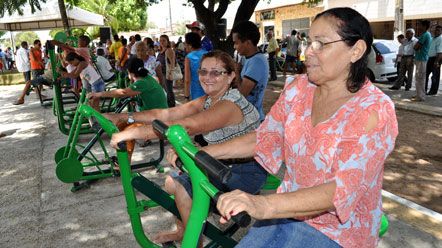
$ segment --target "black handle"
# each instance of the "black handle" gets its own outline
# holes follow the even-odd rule
[[[247,227],[251,222],[251,218],[249,214],[247,212],[243,211],[233,216],[231,216],[231,219],[241,227]],[[217,204],[219,197],[219,196],[224,193],[220,191],[213,197],[213,199],[216,205]]]
[[[229,180],[231,176],[231,172],[230,168],[225,165],[205,152],[201,150],[195,154],[195,162],[207,172],[212,178],[216,178],[217,179],[224,184],[226,184],[228,180]]]
[[[156,131],[163,137],[161,138],[165,138],[165,134],[166,134],[168,128],[169,128],[165,123],[157,119],[152,122],[152,125],[155,131]]]
[[[181,159],[180,158],[176,158],[178,159],[175,161],[176,166],[180,169],[180,171],[184,172],[183,167],[184,165]]]
[[[119,150],[125,152],[123,151],[127,151],[127,146],[126,141],[122,141],[117,144]]]

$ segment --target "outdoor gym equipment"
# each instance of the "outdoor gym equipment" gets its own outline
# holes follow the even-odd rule
[[[250,217],[245,211],[231,218],[236,222],[223,231],[220,230],[207,220],[211,198],[216,202],[221,192],[210,183],[207,175],[217,178],[222,182],[226,182],[231,175],[230,168],[224,165],[204,152],[197,149],[183,127],[178,125],[167,126],[156,119],[152,125],[162,138],[167,138],[174,148],[183,164],[177,163],[182,171],[189,174],[192,183],[193,197],[193,202],[189,219],[183,238],[182,247],[196,247],[202,233],[212,241],[205,247],[233,247],[238,243],[230,237],[241,227],[249,225]],[[120,167],[121,178],[129,216],[134,235],[141,248],[160,247],[149,240],[149,238],[145,235],[141,221],[140,214],[152,207],[161,206],[179,218],[179,213],[172,196],[162,190],[160,186],[149,180],[138,173],[132,173],[124,141],[118,144],[117,156]],[[106,133],[110,136],[114,133],[118,132],[118,128],[112,123],[90,107],[82,104],[79,111],[86,116],[94,116]],[[276,177],[270,176],[264,189],[274,189],[279,185],[279,181]],[[388,228],[388,220],[383,215],[380,236],[384,234]],[[138,200],[134,189],[147,196],[151,200]]]
[[[55,51],[55,47],[49,42],[47,42],[46,46],[48,50],[49,57],[51,62],[54,82],[53,87],[54,94],[53,99],[53,113],[57,118],[59,129],[63,134],[68,135],[72,126],[74,126],[73,122],[76,111],[76,106],[66,109],[66,105],[74,103],[78,105],[85,103],[85,97],[79,96],[75,93],[69,90],[68,93],[64,93],[63,89],[69,89],[64,86],[66,81],[67,80],[56,80],[60,75],[57,69],[61,67],[61,61],[58,60]],[[68,37],[63,31],[56,34],[54,39],[63,43],[68,43],[74,47],[79,43],[76,37]],[[110,99],[110,100],[102,102],[102,112],[115,112],[120,99]],[[126,81],[124,77],[118,76],[117,88],[125,87]],[[88,133],[93,133],[88,126],[83,124],[81,134]]]
[[[84,188],[88,188],[90,183],[98,179],[115,176],[119,174],[115,169],[115,162],[109,154],[101,137],[104,132],[103,128],[98,129],[93,137],[85,146],[78,143],[78,138],[82,131],[83,120],[87,120],[88,115],[82,114],[79,107],[74,117],[73,124],[68,137],[67,145],[58,149],[54,157],[56,164],[56,174],[58,179],[66,183],[75,183],[70,191],[74,192]],[[159,145],[160,153],[157,159],[144,163],[136,164],[131,167],[133,169],[145,168],[153,166],[157,167],[158,171],[162,172],[163,168],[159,167],[159,164],[163,158],[164,154],[164,141],[160,140]],[[132,98],[126,98],[118,106],[116,113],[119,113],[131,102]],[[94,154],[91,150],[97,142],[104,155],[102,160],[99,156]],[[85,92],[82,92],[81,98],[85,97]],[[78,152],[77,147],[83,150]],[[86,108],[84,104],[79,106]],[[101,114],[100,118],[104,118]]]
[[[218,178],[224,183],[230,175],[230,169],[197,149],[192,143],[190,138],[181,126],[175,125],[168,128],[156,120],[153,124],[156,129],[161,131],[168,139],[170,143],[174,146],[184,163],[183,170],[187,172],[191,177],[194,192],[192,209],[187,227],[184,236],[182,247],[196,247],[201,233],[204,232],[205,235],[212,240],[206,247],[233,247],[238,243],[230,237],[238,230],[240,226],[247,226],[250,221],[250,217],[244,213],[238,215],[234,218],[239,224],[233,224],[224,231],[221,231],[212,224],[206,221],[209,212],[210,198],[216,200],[220,193],[208,180],[206,173]],[[117,152],[117,157],[120,169],[120,173],[128,211],[134,235],[141,247],[160,247],[149,240],[149,238],[145,235],[141,221],[140,214],[149,209],[154,207],[161,206],[179,218],[180,216],[172,196],[162,190],[160,186],[142,176],[138,173],[132,173],[126,149],[126,142],[119,143],[120,148]],[[82,105],[78,108],[82,115],[89,117],[93,116],[109,136],[119,131],[115,125],[89,106]],[[134,188],[151,199],[149,200],[137,200]]]

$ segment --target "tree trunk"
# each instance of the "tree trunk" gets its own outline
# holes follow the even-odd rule
[[[66,8],[64,0],[58,0],[59,9],[63,25],[63,27],[65,31],[68,35],[71,35],[68,18],[67,15]]]
[[[209,0],[209,4],[207,9],[204,5],[205,0],[191,0],[194,6],[197,19],[199,21],[205,25],[205,33],[211,40],[215,49],[219,49],[219,35],[217,32],[217,25],[221,18],[225,13],[229,4],[229,0],[220,0],[218,7],[215,12],[213,11],[214,7],[214,0]]]
[[[259,1],[260,0],[242,0],[236,14],[232,28],[234,26],[241,21],[245,21],[250,19],[253,14],[256,7]],[[232,38],[230,33],[227,38],[220,46],[222,50],[227,52],[233,56],[234,51],[233,42]]]

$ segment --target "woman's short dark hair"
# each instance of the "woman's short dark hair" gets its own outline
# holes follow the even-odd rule
[[[362,57],[357,61],[351,64],[349,74],[347,80],[347,89],[353,93],[357,92],[364,84],[366,80],[368,56],[370,52],[373,41],[373,34],[371,28],[367,19],[355,10],[347,7],[340,8],[333,8],[318,14],[314,20],[316,20],[322,17],[331,17],[337,20],[338,35],[341,37],[348,46],[353,46],[359,40],[363,40],[366,44],[367,48]]]
[[[224,64],[224,69],[228,72],[226,73],[230,74],[235,71],[235,62],[231,56],[227,53],[223,51],[219,50],[214,50],[203,55],[201,61],[201,66],[203,62],[203,61],[208,58],[214,58],[220,61]],[[231,83],[230,87],[233,88],[237,88],[236,82],[234,79]]]
[[[132,57],[134,58],[130,58],[127,63],[129,73],[133,73],[136,77],[146,77],[148,74],[148,70],[144,68],[144,62],[140,59],[136,57]]]
[[[208,58],[214,58],[221,61],[224,65],[224,69],[226,70],[228,74],[230,74],[235,71],[235,63],[232,57],[227,53],[223,51],[219,50],[214,50],[203,55],[201,61],[201,66],[203,62],[203,61]]]
[[[81,61],[85,61],[85,59],[81,56],[74,52],[69,52],[71,53],[68,53],[65,59],[65,60],[70,62],[76,59],[80,61],[81,63]]]
[[[199,34],[192,32],[190,32],[185,34],[185,43],[190,45],[192,48],[197,49],[201,48],[201,38]]]
[[[255,47],[258,43],[260,39],[260,33],[258,27],[253,22],[249,21],[241,21],[232,28],[231,33],[236,33],[238,38],[241,42],[246,42],[244,41],[250,40]]]

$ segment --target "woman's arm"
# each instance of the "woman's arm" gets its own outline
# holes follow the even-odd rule
[[[254,156],[254,152],[256,141],[256,132],[254,131],[249,133],[230,140],[219,144],[211,145],[201,148],[206,152],[212,156],[218,159],[241,158],[248,158]]]
[[[204,133],[211,131],[230,125],[240,123],[244,119],[240,108],[232,102],[228,101],[220,101],[208,110],[202,111],[193,115],[180,119],[173,119],[173,116],[169,115],[168,118],[156,118],[163,121],[168,125],[172,125],[177,124],[181,125],[185,128],[189,135]],[[123,131],[112,136],[111,145],[115,148],[118,142],[134,139],[153,139],[157,137],[151,125],[146,125],[134,129]],[[139,121],[135,115],[134,120]]]
[[[99,97],[104,98],[113,98],[132,97],[141,94],[141,92],[132,90],[131,88],[127,88],[123,89],[117,89],[109,91],[97,92],[93,92],[88,94],[87,97],[91,99],[91,98],[95,98]]]
[[[76,66],[75,70],[69,73],[68,72],[64,72],[63,71],[62,76],[66,78],[71,78],[76,79],[80,74],[83,70],[84,69],[88,66],[88,63],[84,61],[81,61],[78,66]]]
[[[138,112],[134,112],[134,120],[137,122],[141,122],[146,124],[150,124],[153,120],[158,119],[164,121],[169,121],[181,119],[191,115],[193,115],[203,110],[203,106],[205,97],[200,97],[200,98],[172,108],[162,109],[155,109]],[[120,113],[118,114],[104,114],[104,116],[110,120],[115,124],[123,121],[127,121],[128,117],[127,113]]]
[[[241,211],[246,211],[252,217],[256,219],[298,218],[304,218],[318,215],[324,212],[334,210],[333,199],[336,188],[336,182],[331,182],[308,188],[301,189],[294,192],[265,195],[253,195],[237,190],[221,195],[217,204],[217,207],[223,217],[221,219],[222,224]]]
[[[186,56],[184,63],[184,95],[188,100],[190,96],[190,92],[191,74],[190,61]]]

